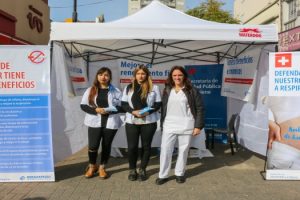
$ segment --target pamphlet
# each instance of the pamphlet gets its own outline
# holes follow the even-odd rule
[[[141,115],[147,112],[150,112],[148,111],[155,109],[150,107],[146,107],[144,108],[141,110],[140,110],[139,114]]]
[[[104,108],[105,112],[109,112],[108,113],[112,112],[116,112],[119,111],[115,108],[117,107],[112,106],[108,106],[110,107]]]

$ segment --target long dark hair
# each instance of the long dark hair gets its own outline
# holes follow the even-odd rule
[[[96,107],[95,102],[94,104],[94,99],[97,93],[98,89],[100,86],[100,84],[98,80],[98,76],[100,73],[100,75],[106,72],[108,73],[110,78],[109,77],[108,85],[110,85],[112,78],[112,73],[110,69],[106,67],[101,67],[103,68],[100,68],[97,72],[90,91],[88,99],[89,104]]]
[[[192,89],[192,85],[190,79],[189,81],[188,75],[185,69],[181,66],[173,66],[171,69],[166,82],[166,86],[172,87],[171,88],[175,86],[175,84],[173,80],[172,75],[175,70],[178,70],[182,72],[184,76],[183,83],[185,87],[187,90],[191,90]]]
[[[133,75],[132,87],[131,90],[135,89],[134,88],[135,84],[137,84],[136,77],[137,72],[141,70],[146,73],[146,78],[144,82],[141,85],[142,90],[141,95],[141,99],[146,99],[149,92],[152,91],[153,85],[152,80],[151,78],[149,69],[144,65],[140,65],[134,70]]]

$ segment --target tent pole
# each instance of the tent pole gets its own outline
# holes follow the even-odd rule
[[[70,58],[71,57],[72,57],[71,53],[69,51],[66,46],[65,42],[62,41],[62,43],[66,51]]]
[[[74,0],[73,7],[73,11],[72,22],[77,22],[78,21],[77,18],[77,0]]]
[[[152,49],[152,56],[150,64],[153,65],[153,63],[156,51],[155,53],[155,41],[153,38]]]
[[[234,46],[235,42],[233,42],[226,52],[220,59],[221,62],[225,57],[226,57],[233,46]]]
[[[217,52],[217,62],[219,65],[221,60],[220,56],[220,52]]]
[[[53,55],[53,41],[51,41],[50,44],[50,71],[51,73],[52,67],[52,65],[53,61],[52,63]],[[52,74],[50,74],[50,75],[51,75]]]
[[[236,55],[235,54],[235,58],[237,58],[239,56],[244,52],[250,47],[255,44],[254,43],[254,42],[251,43],[247,45],[249,46],[246,47]]]
[[[87,61],[86,59],[87,65],[87,78],[89,82],[89,66],[90,60],[90,56],[88,53],[87,57]]]

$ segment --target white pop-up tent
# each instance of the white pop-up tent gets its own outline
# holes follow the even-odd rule
[[[51,23],[51,41],[62,41],[71,56],[78,57],[82,56],[85,57],[89,56],[89,62],[96,61],[123,58],[149,63],[160,63],[183,59],[191,59],[210,62],[217,62],[226,57],[235,57],[245,50],[249,44],[257,43],[276,42],[278,39],[275,25],[247,25],[227,24],[217,23],[199,19],[170,8],[157,1],[153,1],[152,3],[138,12],[132,15],[116,21],[107,23],[59,23],[55,22]],[[234,54],[229,53],[232,48],[236,48],[236,44],[240,44],[240,49],[234,49]]]
[[[110,61],[118,59],[125,59],[143,63],[159,64],[174,63],[185,60],[191,63],[220,63],[226,58],[234,58],[240,55],[253,45],[264,45],[277,42],[277,31],[275,25],[248,25],[226,24],[219,23],[202,20],[185,14],[179,11],[172,9],[157,1],[153,1],[152,3],[138,12],[132,15],[116,21],[107,23],[59,23],[55,22],[51,23],[51,33],[50,38],[52,46],[54,43],[53,60],[52,65],[56,76],[52,76],[55,80],[52,85],[56,98],[53,99],[54,104],[53,108],[54,138],[54,153],[56,160],[60,160],[66,156],[75,152],[85,145],[87,139],[85,130],[83,127],[82,113],[79,109],[80,97],[70,97],[63,88],[67,81],[61,79],[68,79],[67,72],[64,76],[59,75],[63,70],[61,60],[56,58],[63,56],[63,48],[70,58],[82,58],[88,63]],[[57,49],[59,45],[62,49]]]

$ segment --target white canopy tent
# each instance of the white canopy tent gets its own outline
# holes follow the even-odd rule
[[[59,23],[55,22],[51,23],[51,34],[50,36],[51,44],[55,43],[63,46],[69,56],[73,58],[83,58],[87,63],[103,61],[110,61],[118,59],[125,59],[145,63],[158,64],[167,63],[185,60],[204,63],[220,63],[226,58],[235,58],[244,52],[252,45],[263,45],[277,42],[277,31],[275,25],[248,25],[226,24],[219,23],[198,19],[166,6],[158,1],[153,1],[152,3],[138,12],[132,15],[119,20],[107,23]],[[69,111],[71,110],[69,102],[76,102],[79,110],[79,100],[69,99],[69,96],[59,89],[58,85],[64,84],[62,80],[55,80],[53,87],[58,99],[52,99],[55,103],[53,107],[54,116],[53,122],[59,124],[54,126],[54,149],[62,155],[56,156],[56,160],[59,160],[70,154],[76,152],[86,144],[86,135],[82,133],[83,128],[79,128],[82,124],[80,111],[76,113]],[[53,66],[57,76],[61,71],[59,62],[55,62],[55,57],[59,57],[62,52],[54,51],[53,55],[54,59]],[[62,149],[61,145],[67,141],[71,147],[74,142],[78,144],[76,148],[70,147],[66,154],[61,154]],[[77,122],[73,119],[72,123],[62,122],[61,117],[54,117],[56,116],[65,116],[65,120],[76,117],[76,114],[80,116]],[[64,130],[65,136],[58,132]],[[65,150],[66,145],[63,145]]]
[[[191,59],[199,61],[213,62],[217,62],[227,57],[231,58],[237,56],[247,48],[251,44],[262,44],[268,42],[278,42],[277,33],[275,25],[248,25],[226,24],[212,22],[193,17],[176,10],[168,7],[158,1],[153,1],[151,4],[132,15],[119,20],[107,23],[59,23],[55,22],[51,23],[51,30],[50,41],[62,41],[70,55],[74,57],[79,57],[83,56],[86,60],[89,55],[89,62],[107,60],[120,58],[149,63],[161,63],[184,59]],[[240,48],[236,49],[238,43]]]

